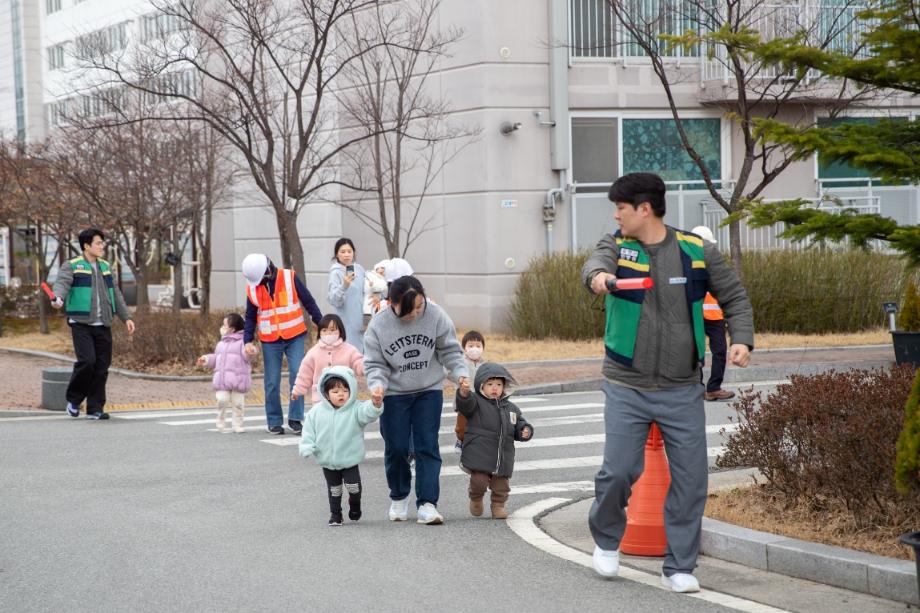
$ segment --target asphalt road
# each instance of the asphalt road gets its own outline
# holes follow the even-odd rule
[[[687,611],[729,610],[714,604],[627,581],[604,582],[587,569],[540,551],[523,541],[502,521],[468,516],[465,475],[459,472],[453,447],[453,411],[446,405],[442,425],[443,465],[439,508],[447,519],[443,526],[422,526],[413,521],[393,524],[385,519],[389,503],[383,470],[382,445],[376,423],[367,430],[369,457],[362,465],[364,519],[329,529],[325,483],[318,465],[297,457],[295,436],[275,437],[266,434],[261,407],[249,408],[246,434],[220,434],[213,429],[213,411],[161,411],[115,415],[107,423],[62,417],[0,420],[0,611],[326,611],[333,607],[348,611]],[[561,493],[570,498],[589,495],[603,448],[602,394],[594,392],[521,398],[523,413],[536,426],[533,444],[519,444],[509,511]],[[724,404],[707,403],[712,461],[721,443],[720,429],[731,412]]]

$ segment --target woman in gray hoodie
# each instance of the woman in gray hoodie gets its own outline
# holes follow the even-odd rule
[[[444,518],[437,510],[441,461],[438,440],[443,402],[443,382],[445,369],[458,385],[469,385],[468,372],[452,321],[442,308],[427,301],[422,284],[414,276],[403,276],[392,282],[389,294],[389,306],[376,314],[370,322],[365,337],[365,376],[373,399],[383,398],[384,406],[380,427],[385,445],[385,468],[391,501],[389,516],[390,521],[403,521],[407,519],[412,476],[408,458],[411,437],[415,450],[417,522],[424,524],[441,524]]]

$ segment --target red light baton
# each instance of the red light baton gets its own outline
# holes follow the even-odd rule
[[[652,277],[646,277],[642,278],[607,279],[606,285],[609,292],[612,292],[622,290],[631,290],[648,289],[653,287],[654,283]]]
[[[53,301],[57,299],[54,293],[51,289],[46,282],[42,282],[41,285],[41,289],[48,295],[49,299]]]

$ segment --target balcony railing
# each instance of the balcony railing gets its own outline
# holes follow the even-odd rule
[[[865,7],[865,0],[773,0],[766,2],[750,0],[734,10],[743,12],[745,24],[759,32],[763,40],[794,36],[805,31],[808,44],[851,54],[863,58],[866,53],[860,42],[868,24],[857,16]],[[646,56],[645,52],[632,36],[625,25],[618,20],[610,6],[610,0],[569,0],[569,29],[570,55],[573,60],[606,60]],[[717,28],[729,21],[726,5],[722,0],[620,0],[649,39],[657,39],[663,34],[681,35],[688,30],[702,32]],[[662,41],[658,50],[663,56],[680,58],[701,57],[701,81],[726,80],[731,76],[725,47],[713,44],[711,48],[667,49]],[[757,71],[757,77],[776,78],[775,69],[763,67]]]

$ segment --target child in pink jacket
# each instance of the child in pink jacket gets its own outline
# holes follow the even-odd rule
[[[214,373],[212,382],[218,404],[218,413],[216,425],[219,432],[226,432],[225,412],[232,406],[233,414],[232,422],[233,432],[243,433],[244,396],[251,388],[251,359],[244,350],[243,332],[244,324],[243,317],[237,313],[231,313],[225,317],[220,331],[221,338],[212,354],[203,355],[198,358],[197,364],[212,369]]]
[[[362,376],[364,371],[364,357],[357,348],[347,342],[344,324],[338,315],[332,314],[326,314],[319,323],[320,333],[319,341],[309,350],[302,360],[292,391],[292,401],[311,392],[311,404],[319,402],[321,398],[315,386],[320,380],[323,370],[332,366],[345,366],[351,368],[357,376]]]

